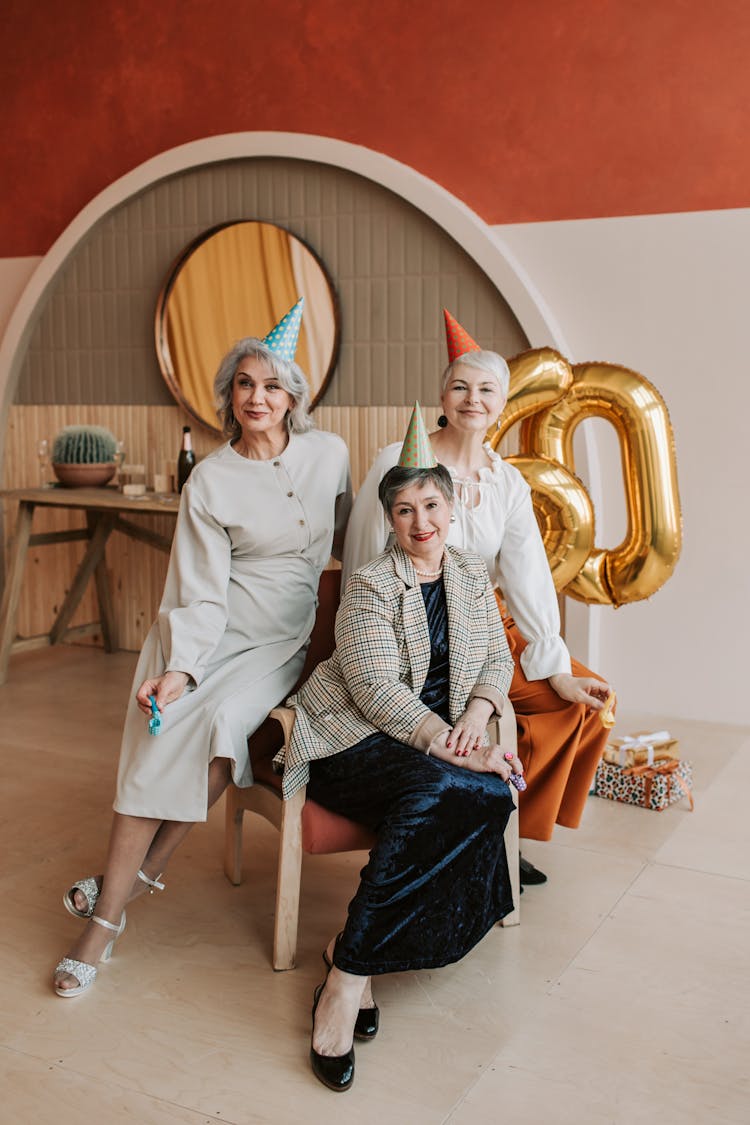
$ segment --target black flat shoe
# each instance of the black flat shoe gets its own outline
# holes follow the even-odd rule
[[[372,1008],[360,1008],[355,1022],[354,1033],[354,1039],[361,1041],[368,1041],[374,1039],[378,1032],[380,1011],[376,1003]],[[328,971],[333,967],[326,950],[321,954]],[[337,944],[343,934],[339,934],[336,939]]]
[[[522,885],[539,885],[547,882],[547,875],[537,868],[519,853],[520,881]]]
[[[345,1055],[339,1056],[324,1056],[315,1051],[311,1044],[310,1052],[311,1066],[314,1074],[325,1086],[336,1092],[342,1092],[348,1090],[352,1085],[354,1078],[355,1059],[353,1045]],[[325,981],[315,989],[312,1011],[313,1022]]]

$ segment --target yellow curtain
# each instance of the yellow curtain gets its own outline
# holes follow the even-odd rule
[[[197,413],[212,425],[217,424],[212,387],[215,373],[222,358],[237,339],[248,336],[264,337],[302,295],[298,292],[288,233],[269,224],[249,222],[232,225],[218,232],[199,246],[182,268],[168,299],[167,338],[173,370],[184,397],[191,402]],[[302,323],[296,359],[306,373],[310,359],[305,325],[306,311]]]

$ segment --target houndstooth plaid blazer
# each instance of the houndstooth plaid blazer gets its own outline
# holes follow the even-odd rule
[[[339,753],[379,730],[424,752],[448,725],[419,699],[430,664],[430,640],[424,604],[417,575],[407,555],[396,545],[351,575],[336,618],[336,652],[316,668],[303,686],[286,703],[297,712],[290,747],[275,758],[277,766],[284,768],[283,795],[287,799],[308,782],[309,761]],[[446,545],[443,572],[447,605],[449,646],[449,709],[452,723],[459,718],[472,696],[490,700],[499,715],[513,675],[514,666],[485,564],[480,557]]]

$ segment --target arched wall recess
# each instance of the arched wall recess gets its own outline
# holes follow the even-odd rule
[[[2,398],[2,426],[0,430],[0,458],[4,451],[6,419],[30,336],[48,291],[68,259],[96,224],[124,202],[162,179],[191,168],[246,157],[283,157],[326,164],[357,173],[389,189],[426,214],[464,249],[504,296],[533,347],[551,344],[573,360],[562,332],[540,294],[494,232],[460,200],[410,167],[366,148],[333,139],[303,134],[250,132],[212,137],[182,145],[156,156],[113,183],[90,202],[59,237],[36,268],[13,313],[0,347],[0,391]],[[597,646],[592,631],[593,616],[583,607],[587,619],[576,626],[576,647],[583,660],[590,660]],[[587,441],[588,476],[594,494],[598,489],[597,459],[593,442]]]

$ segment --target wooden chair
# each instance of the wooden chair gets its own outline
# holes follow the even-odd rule
[[[363,826],[329,811],[306,797],[303,789],[286,802],[281,798],[281,777],[273,772],[272,760],[276,752],[290,740],[294,719],[294,711],[278,706],[248,742],[255,784],[242,790],[231,784],[227,790],[224,871],[231,883],[238,886],[242,880],[242,841],[244,812],[255,812],[275,826],[280,832],[273,951],[273,966],[276,971],[294,968],[297,941],[302,859],[303,854],[330,854],[355,850],[369,850],[375,842],[375,836]],[[317,663],[333,652],[333,629],[339,593],[340,571],[325,571],[321,577],[318,615],[300,682],[304,681]],[[503,926],[519,924],[519,868],[515,858],[519,850],[518,815],[510,817],[505,837],[515,910],[503,920]],[[496,731],[490,727],[490,736],[509,748],[516,748],[516,723],[512,706],[507,702]]]

